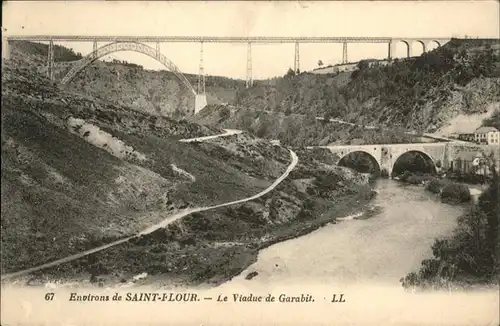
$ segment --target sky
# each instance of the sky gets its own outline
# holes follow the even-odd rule
[[[499,1],[341,1],[269,1],[200,2],[118,1],[40,1],[32,2],[24,1],[3,3],[2,12],[3,30],[6,35],[58,34],[73,35],[136,35],[167,36],[351,36],[396,37],[477,37],[500,38]],[[244,78],[246,74],[247,48],[245,44],[213,44],[205,43],[203,51],[205,74]],[[253,45],[252,50],[253,79],[284,75],[294,63],[294,44],[274,45]],[[318,60],[322,60],[325,65],[340,63],[342,59],[342,44],[300,44],[300,70],[310,70],[317,67]],[[200,58],[200,44],[161,43],[161,51],[182,71],[188,73],[198,73]],[[387,54],[387,44],[348,44],[348,60],[355,61],[365,58],[384,58]],[[147,69],[164,69],[160,63],[140,53],[128,52],[117,52],[103,59],[119,59],[143,65]],[[72,43],[59,43],[85,55],[92,51],[92,43]],[[405,57],[406,46],[400,42],[396,47],[395,57]],[[413,54],[418,55],[423,51],[418,43],[413,44]]]

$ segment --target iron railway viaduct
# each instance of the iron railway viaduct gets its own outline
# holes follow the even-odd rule
[[[2,58],[9,59],[11,54],[9,45],[10,41],[23,41],[48,42],[47,74],[49,79],[54,80],[54,43],[59,42],[88,42],[93,43],[93,51],[74,63],[71,69],[61,81],[62,85],[68,83],[83,69],[100,58],[115,52],[126,51],[134,51],[147,55],[163,64],[168,70],[175,74],[184,85],[195,97],[195,114],[207,105],[205,90],[205,77],[203,65],[203,43],[242,43],[247,45],[246,87],[253,86],[252,70],[252,44],[282,44],[286,43],[295,44],[294,71],[300,71],[300,56],[299,45],[306,43],[343,43],[343,52],[342,63],[348,63],[347,44],[352,43],[379,43],[388,45],[387,59],[393,59],[396,44],[406,44],[406,56],[411,57],[414,43],[420,43],[424,53],[434,42],[438,47],[452,39],[448,37],[233,37],[199,36],[95,36],[73,35],[2,35]],[[177,66],[161,53],[160,48],[161,43],[180,43],[200,43],[200,64],[197,89],[190,83]]]

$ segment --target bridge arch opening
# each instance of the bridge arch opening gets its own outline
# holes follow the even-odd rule
[[[381,171],[380,166],[375,157],[369,153],[364,151],[354,151],[346,154],[342,156],[337,165],[350,168],[357,171],[361,173],[367,173],[379,175]]]
[[[412,56],[419,56],[426,52],[427,51],[426,46],[426,45],[423,41],[419,40],[417,40],[413,42],[412,47]]]
[[[441,44],[439,41],[435,40],[432,40],[427,43],[427,52],[430,51],[434,50],[442,45]]]
[[[393,57],[396,58],[406,58],[411,55],[411,53],[412,43],[405,40],[399,40],[392,43],[393,49]]]
[[[397,158],[393,165],[392,170],[391,177],[400,176],[405,173],[409,173],[422,175],[427,174],[437,174],[436,165],[431,157],[427,154],[421,151],[414,150],[416,151],[409,151],[402,154]]]
[[[69,71],[64,77],[61,82],[63,84],[67,84],[79,73],[91,64],[97,60],[116,52],[131,51],[144,54],[158,61],[178,78],[189,91],[195,95],[198,95],[195,89],[183,74],[178,67],[165,56],[155,49],[146,44],[130,41],[132,42],[113,42],[100,47],[95,50],[75,63]]]

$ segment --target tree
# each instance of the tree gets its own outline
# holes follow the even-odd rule
[[[369,67],[369,64],[367,60],[363,60],[359,61],[357,66],[359,70],[363,70]]]
[[[235,95],[235,99],[234,101],[236,105],[239,105],[241,101],[241,94],[239,89],[236,89]]]
[[[286,77],[292,77],[296,75],[295,71],[293,69],[289,68],[285,76]]]
[[[229,108],[227,107],[223,107],[219,112],[219,116],[221,119],[222,120],[228,119],[231,115],[231,112]]]
[[[323,117],[324,119],[324,121],[329,122],[330,120],[333,116],[333,112],[331,110],[327,110],[329,111],[326,111]]]
[[[322,60],[319,60],[318,62],[318,66],[321,66],[319,67],[323,66],[323,64]]]

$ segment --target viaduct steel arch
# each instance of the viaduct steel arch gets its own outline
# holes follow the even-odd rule
[[[72,80],[77,74],[93,62],[104,56],[115,52],[126,51],[132,51],[144,54],[156,60],[162,64],[178,78],[184,85],[188,89],[195,95],[195,108],[194,113],[196,114],[207,105],[206,95],[204,89],[200,89],[198,94],[195,89],[174,63],[170,61],[167,57],[160,52],[159,44],[158,43],[155,49],[145,44],[134,42],[114,42],[103,46],[99,48],[97,46],[97,42],[94,42],[94,50],[89,54],[75,63],[71,69],[62,80],[60,84],[66,84]],[[52,40],[49,43],[49,57],[52,50]],[[49,78],[53,78],[52,68],[49,72]],[[54,63],[49,63],[49,69],[53,64]],[[49,62],[54,60],[49,58]]]
[[[71,69],[62,80],[61,83],[65,84],[69,82],[81,71],[93,62],[104,56],[108,55],[115,52],[126,51],[132,51],[144,54],[162,63],[169,71],[173,72],[186,87],[195,95],[198,93],[178,68],[175,64],[174,64],[156,49],[144,44],[133,42],[114,42],[96,49],[85,57],[75,63]]]

